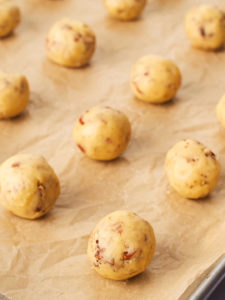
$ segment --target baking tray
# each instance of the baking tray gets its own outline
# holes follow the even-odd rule
[[[114,300],[123,296],[123,300],[150,300],[179,299],[188,288],[189,292],[181,300],[190,298],[225,252],[224,242],[220,237],[225,235],[224,219],[225,213],[225,170],[222,170],[222,177],[213,195],[207,199],[196,201],[186,201],[169,188],[164,172],[164,161],[167,150],[180,139],[189,138],[200,140],[217,154],[221,164],[225,167],[225,132],[220,128],[214,111],[217,102],[224,93],[225,52],[207,53],[192,49],[185,35],[181,21],[187,10],[198,2],[194,0],[150,1],[141,19],[136,22],[121,23],[108,18],[101,1],[86,0],[82,1],[18,0],[23,11],[23,19],[14,36],[2,41],[0,49],[0,68],[7,72],[24,73],[29,80],[31,88],[31,101],[26,113],[12,121],[0,122],[1,133],[0,154],[1,161],[18,152],[28,152],[44,155],[59,176],[62,183],[62,193],[53,210],[45,218],[32,222],[17,218],[0,208],[0,250],[2,254],[0,292],[11,300],[68,299],[78,298],[83,300],[106,299]],[[90,267],[86,253],[88,236],[95,225],[104,215],[118,209],[126,209],[134,211],[153,224],[157,238],[156,254],[149,268],[142,274],[126,282],[114,282],[100,278]],[[132,124],[133,136],[127,150],[121,158],[113,162],[103,164],[88,160],[76,149],[71,136],[75,120],[86,109],[99,104],[108,105],[119,109],[127,114]],[[160,106],[148,105],[134,99],[129,86],[129,76],[131,67],[138,58],[151,53],[169,57],[177,63],[183,75],[183,85],[173,102]],[[66,16],[87,22],[96,33],[98,47],[89,67],[77,70],[65,69],[53,64],[46,59],[44,41],[51,24]],[[191,292],[188,287],[198,280]],[[218,5],[222,5],[222,1],[217,1]],[[160,37],[164,31],[164,40]]]
[[[222,258],[218,259],[213,266],[212,266],[201,275],[199,277],[187,290],[179,299],[180,300],[207,300],[221,283],[225,277],[225,256],[222,256]]]
[[[216,266],[208,275],[199,286],[189,299],[190,300],[203,300],[207,299],[218,286],[222,281],[225,277],[225,257],[223,257]]]
[[[194,300],[206,300],[216,289],[225,277],[225,257],[223,257],[209,273],[206,277],[200,284],[190,297],[188,296],[184,298],[182,297],[183,299]],[[0,300],[10,300],[10,299],[0,294]]]

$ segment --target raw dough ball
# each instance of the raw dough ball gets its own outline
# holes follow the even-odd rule
[[[175,95],[181,84],[181,74],[178,68],[172,61],[156,56],[151,55],[143,57],[137,61],[132,70],[131,75],[131,81],[130,79],[131,88],[134,94],[138,99],[152,103],[161,103],[166,102],[172,99]]]
[[[216,108],[216,111],[218,119],[223,127],[225,128],[225,94],[219,102]]]
[[[0,4],[0,37],[4,37],[10,34],[17,26],[20,22],[20,11],[18,7],[10,2],[11,1],[1,1]]]
[[[96,271],[103,277],[115,280],[124,280],[132,277],[144,271],[152,260],[156,247],[156,243],[153,229],[149,223],[134,213],[127,211],[116,211],[103,218],[97,225],[90,236],[88,244],[88,256]]]
[[[27,80],[25,76],[21,75],[16,75],[0,72],[0,119],[3,118],[8,118],[16,116],[20,114],[26,107],[28,103],[30,94],[29,89],[29,85]]]
[[[86,111],[77,121],[75,125],[73,133],[74,139],[81,151],[85,153],[89,157],[93,159],[100,160],[112,160],[116,158],[122,154],[127,147],[131,134],[131,128],[130,123],[128,119],[125,114],[117,110],[113,109],[109,107],[95,107],[91,109]]]
[[[110,15],[115,18],[126,21],[129,20],[135,19],[140,15],[144,8],[146,4],[146,0],[104,0],[105,5]]]
[[[225,42],[225,13],[213,6],[201,5],[191,10],[187,15],[185,19],[185,27],[187,35],[191,42],[194,47],[200,48],[206,50],[214,50],[220,48]]]
[[[62,65],[68,67],[80,67],[87,64],[91,58],[95,50],[96,43],[96,39],[95,35],[91,29],[87,25],[77,21],[67,19],[63,19],[55,24],[51,29],[49,33],[48,37],[46,41],[46,49],[48,58],[57,64]]]
[[[18,216],[29,219],[36,219],[47,213],[54,205],[60,193],[60,183],[54,171],[43,157],[26,154],[18,154],[6,160],[0,167],[0,203],[7,209]]]
[[[183,197],[187,198],[194,199],[202,198],[208,195],[214,190],[219,179],[220,173],[220,165],[216,159],[215,154],[200,143],[195,141],[189,140],[183,140],[174,145],[168,152],[166,158],[166,165],[165,163],[166,172],[169,182],[174,189]]]

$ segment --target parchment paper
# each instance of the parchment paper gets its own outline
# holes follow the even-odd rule
[[[225,92],[225,51],[211,53],[192,49],[184,33],[183,19],[187,9],[204,2],[195,0],[151,0],[141,18],[137,21],[124,23],[109,18],[100,0],[17,0],[23,12],[22,22],[15,34],[0,41],[0,70],[23,73],[28,77],[31,88],[31,101],[25,113],[12,120],[0,121],[0,162],[19,152],[43,154],[59,175],[63,191],[54,209],[44,218],[34,221],[23,220],[0,208],[0,292],[13,300],[72,299],[174,300],[180,297],[186,298],[187,292],[225,252],[225,132],[217,122],[214,106]],[[86,255],[88,236],[95,225],[103,216],[117,209],[126,209],[134,211],[151,222],[155,230],[157,242],[156,254],[151,264],[144,273],[128,281],[118,282],[103,279],[91,268]],[[214,193],[207,199],[196,201],[186,200],[178,196],[169,186],[164,174],[164,161],[167,150],[175,143],[184,138],[196,139],[205,144],[217,154],[223,167],[221,179]],[[71,135],[75,120],[84,110],[98,104],[106,104],[124,111],[131,121],[133,132],[131,143],[122,157],[112,162],[97,162],[84,157],[75,146]],[[138,58],[147,54],[159,54],[173,59],[181,69],[183,76],[182,87],[173,102],[163,105],[151,105],[134,99],[129,87],[130,69]],[[49,62],[45,56],[44,41],[51,24],[66,16],[81,20],[89,24],[96,33],[98,42],[97,51],[89,66],[81,69],[66,69]],[[203,0],[207,3],[216,3],[225,9],[224,1]]]

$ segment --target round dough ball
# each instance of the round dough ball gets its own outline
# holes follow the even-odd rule
[[[115,211],[102,219],[97,225],[90,236],[88,244],[88,255],[91,262],[97,272],[105,278],[116,280],[124,280],[132,277],[144,271],[152,260],[156,247],[156,243],[153,228],[147,221],[138,216],[134,213],[127,211]]]
[[[221,99],[217,105],[216,110],[217,116],[219,121],[224,128],[225,128],[225,94]]]
[[[125,21],[136,19],[142,12],[145,6],[147,1],[145,0],[104,0],[104,3],[110,15],[115,18]]]
[[[212,6],[202,5],[192,9],[186,16],[185,21],[185,28],[187,35],[191,42],[192,46],[205,50],[215,50],[221,48],[225,42],[225,13],[217,8]]]
[[[29,154],[18,154],[6,160],[0,167],[0,203],[8,210],[18,216],[29,219],[36,219],[46,214],[54,205],[60,193],[60,183],[54,171],[43,157]]]
[[[125,114],[117,110],[113,109],[109,107],[95,107],[86,111],[76,122],[73,133],[74,140],[81,151],[86,154],[89,158],[97,160],[112,160],[116,158],[122,154],[127,147],[131,134],[131,128],[130,123],[128,119]]]
[[[157,56],[149,55],[151,56],[146,56],[139,59],[132,69],[130,82],[131,88],[135,96],[139,99],[147,102],[154,103],[161,103],[166,102],[172,99],[175,95],[181,84],[181,74],[178,68],[172,61]]]
[[[29,101],[30,92],[29,91],[29,85],[27,80],[25,76],[21,75],[17,75],[9,74],[2,72],[0,72],[0,119],[8,118],[16,116],[20,114],[26,107]]]
[[[20,12],[20,11],[18,7],[9,1],[1,1],[0,4],[0,37],[4,37],[8,35],[17,27],[20,22],[20,17],[21,19]]]
[[[86,65],[94,54],[96,43],[96,38],[94,32],[85,24],[78,21],[67,19],[63,19],[55,24],[51,29],[48,35],[46,42],[46,49],[48,58],[52,61],[60,65],[68,67],[80,67]]]
[[[166,161],[165,165],[166,173],[169,182],[174,189],[179,194],[183,197],[191,199],[195,199],[202,198],[210,194],[215,188],[220,176],[220,165],[218,162],[214,153],[208,149],[202,144],[198,142],[190,140],[183,140],[174,145],[168,152],[166,157]]]

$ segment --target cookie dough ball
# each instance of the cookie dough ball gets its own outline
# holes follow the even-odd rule
[[[6,160],[0,167],[0,203],[8,210],[18,216],[29,219],[36,219],[46,214],[54,205],[60,193],[60,183],[54,171],[43,157],[29,154],[18,154]]]
[[[127,211],[115,211],[102,219],[97,225],[90,236],[88,244],[88,255],[91,262],[97,272],[105,278],[116,280],[124,280],[132,277],[144,271],[152,260],[156,247],[156,243],[153,228],[147,221],[138,216],[134,213]]]
[[[168,101],[172,99],[175,95],[181,84],[181,74],[178,68],[172,61],[157,56],[149,55],[151,56],[146,56],[139,59],[132,69],[130,82],[131,88],[135,96],[139,99],[147,102],[154,103],[163,103]]]
[[[96,38],[94,32],[85,24],[78,21],[67,19],[63,19],[55,24],[51,29],[48,35],[46,42],[46,50],[48,58],[52,61],[60,65],[68,67],[80,67],[86,65],[94,54],[96,43]]]
[[[18,25],[20,22],[20,12],[19,8],[10,1],[1,1],[0,4],[0,37],[4,37],[9,35]]]
[[[136,19],[142,12],[145,6],[147,1],[145,0],[104,0],[104,3],[110,15],[115,18],[125,21]]]
[[[116,158],[122,154],[127,147],[131,134],[131,128],[130,123],[128,119],[125,114],[120,111],[113,109],[109,107],[95,107],[91,109],[86,111],[77,121],[74,128],[73,132],[73,136],[76,143],[80,150],[84,153],[90,158],[97,160],[112,160]]]
[[[20,114],[26,107],[29,101],[30,92],[29,91],[29,85],[27,80],[25,76],[21,75],[8,74],[3,72],[0,72],[0,119],[8,118],[16,116]]]
[[[192,46],[205,50],[215,50],[221,48],[225,42],[225,13],[217,8],[212,6],[202,5],[192,9],[187,15],[185,19],[185,28],[187,35],[191,42]]]
[[[179,194],[183,197],[191,199],[195,199],[202,198],[210,194],[215,188],[220,176],[220,165],[218,162],[214,153],[208,149],[202,144],[198,142],[190,140],[183,140],[174,145],[168,152],[166,158],[166,162],[165,167],[168,180],[171,185],[174,189]]]
[[[225,94],[219,102],[216,108],[216,111],[218,119],[222,126],[225,128]]]

